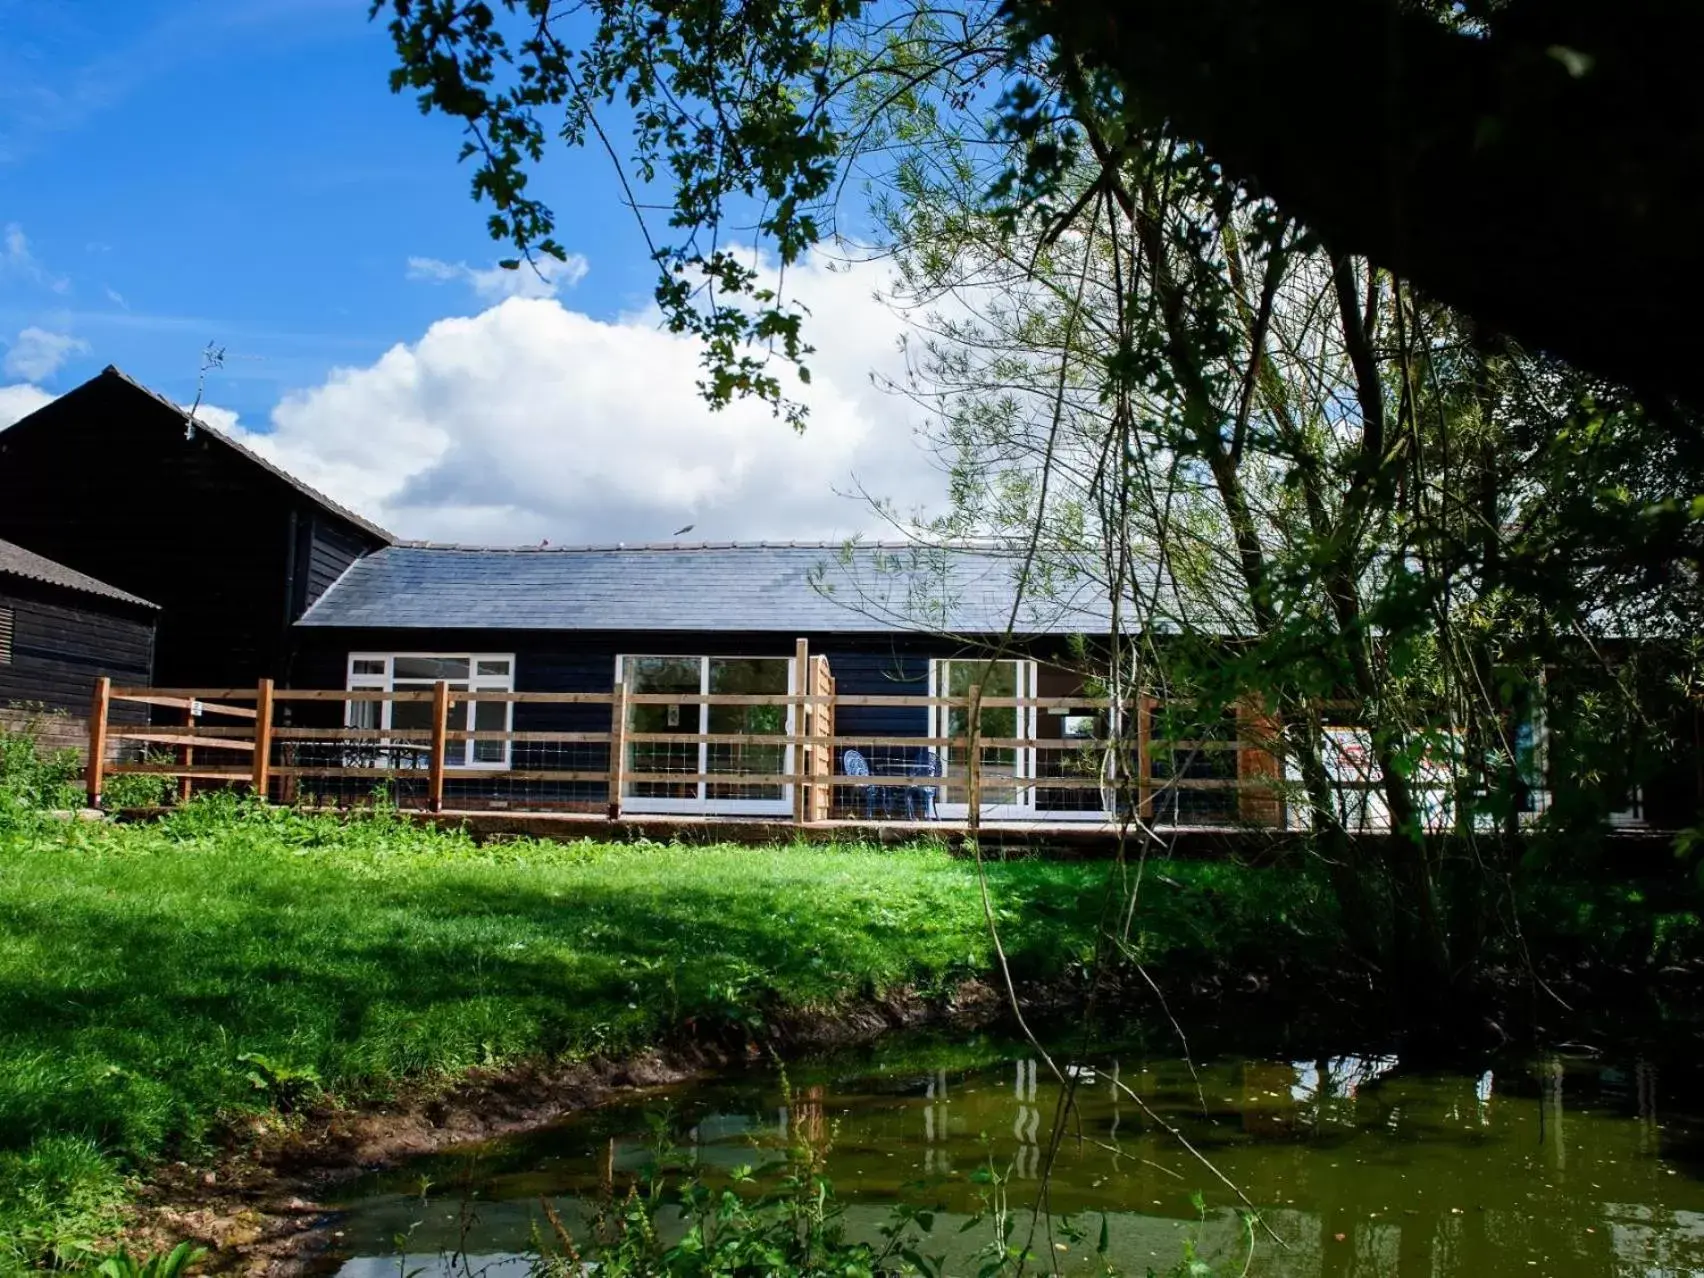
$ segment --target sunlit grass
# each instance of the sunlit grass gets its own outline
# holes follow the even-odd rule
[[[820,1006],[904,984],[933,985],[988,968],[989,947],[970,867],[938,850],[560,845],[534,842],[485,845],[384,820],[348,823],[245,808],[236,812],[191,809],[159,825],[118,828],[24,825],[0,834],[0,1238],[0,1270],[70,1229],[89,1228],[124,1168],[201,1139],[222,1114],[264,1107],[316,1086],[359,1097],[400,1081],[541,1056],[577,1057],[653,1043],[676,1025],[755,1027],[777,1009]],[[1020,961],[1037,971],[1068,960],[1089,929],[1103,871],[1032,863],[994,867]],[[1025,934],[1026,901],[1047,897],[1047,935]]]
[[[221,1117],[293,1103],[322,1089],[356,1101],[406,1081],[542,1057],[575,1058],[651,1045],[673,1031],[757,1030],[780,1010],[824,1008],[905,985],[931,989],[994,967],[973,864],[935,848],[669,846],[475,842],[382,816],[346,822],[245,805],[199,802],[156,825],[0,824],[0,1239],[0,1272],[100,1222],[127,1174],[204,1139]],[[1108,865],[1024,860],[987,866],[1007,953],[1019,977],[1047,977],[1089,957],[1104,904]],[[1153,956],[1271,940],[1274,906],[1258,894],[1212,887],[1256,872],[1200,865],[1170,868],[1183,879],[1155,889],[1135,934]],[[1271,880],[1282,893],[1312,891],[1295,877]]]

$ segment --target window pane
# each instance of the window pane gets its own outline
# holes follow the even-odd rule
[[[1111,734],[1111,719],[1108,710],[1078,706],[1043,709],[1036,719],[1035,776],[1080,780],[1082,789],[1053,788],[1036,790],[1033,805],[1041,812],[1101,812],[1104,807],[1100,776],[1109,766],[1106,746]],[[1103,693],[1081,673],[1043,664],[1036,668],[1036,696],[1047,698],[1089,698]],[[1134,763],[1133,749],[1124,757]]]
[[[480,701],[474,703],[474,729],[478,731],[502,731],[508,727],[508,703]],[[473,742],[472,758],[476,763],[503,763],[506,759],[506,742],[499,740],[481,740]]]
[[[377,729],[380,724],[379,712],[381,703],[374,701],[356,701],[348,703],[346,719],[349,727],[363,729]]]
[[[1019,665],[1014,661],[963,660],[946,663],[945,678],[940,681],[948,696],[968,696],[971,686],[980,681],[982,698],[1014,698],[1018,695]],[[984,804],[1017,802],[1020,793],[1012,787],[999,787],[998,780],[1015,776],[1019,758],[1017,749],[1009,747],[984,747],[981,752],[981,795]],[[984,707],[980,712],[979,729],[982,738],[1017,738],[1021,712],[1015,707]],[[950,707],[946,716],[949,736],[967,736],[969,729],[969,711],[963,707]],[[963,776],[966,772],[963,746],[949,749],[946,771],[947,776]]]
[[[386,662],[384,658],[353,659],[351,666],[352,673],[356,675],[384,675],[386,671]]]
[[[391,728],[397,730],[429,730],[432,726],[432,703],[429,701],[391,702]]]
[[[1233,750],[1216,750],[1195,745],[1184,748],[1167,748],[1177,741],[1210,743],[1237,739],[1234,712],[1206,720],[1194,706],[1185,704],[1155,705],[1150,718],[1150,775],[1157,787],[1152,803],[1156,820],[1177,824],[1214,824],[1235,820],[1238,797],[1233,789],[1174,788],[1165,783],[1171,780],[1235,780],[1238,774],[1238,754]]]
[[[504,677],[510,674],[510,662],[506,660],[481,660],[476,663],[476,675],[480,677]]]
[[[709,663],[709,689],[714,694],[785,694],[790,691],[788,661],[783,658],[712,658]],[[707,747],[707,772],[740,775],[775,775],[785,770],[785,747],[781,745],[712,744]],[[708,731],[714,734],[785,735],[788,709],[785,705],[732,706],[709,706]],[[733,786],[710,784],[708,798],[778,800],[785,796],[781,785]]]
[[[702,660],[696,657],[661,657],[641,656],[623,658],[622,678],[629,693],[697,695],[701,688]],[[697,742],[657,742],[633,742],[629,747],[628,770],[639,773],[698,773],[699,753]],[[658,735],[696,735],[700,729],[700,707],[695,704],[629,705],[628,726],[629,732]],[[640,782],[629,785],[628,793],[633,797],[697,799],[699,791],[696,783]]]
[[[672,692],[696,694],[700,691],[701,661],[695,657],[644,657],[626,657],[623,662],[623,680],[629,692],[658,693]]]
[[[465,657],[446,657],[422,656],[410,657],[399,656],[394,659],[394,679],[439,680],[466,680],[469,676],[469,659]]]

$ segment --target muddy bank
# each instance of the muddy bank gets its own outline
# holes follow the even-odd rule
[[[347,1105],[324,1099],[294,1114],[259,1117],[220,1134],[214,1156],[200,1163],[170,1162],[151,1168],[130,1211],[125,1236],[133,1250],[156,1250],[187,1239],[211,1250],[204,1269],[276,1278],[303,1273],[336,1241],[336,1216],[321,1204],[331,1189],[353,1178],[434,1151],[538,1127],[608,1100],[777,1056],[862,1044],[894,1031],[931,1027],[974,1029],[996,1022],[1009,1008],[1004,993],[979,980],[967,980],[941,995],[924,996],[911,989],[827,1010],[776,1013],[761,1037],[741,1040],[727,1034],[698,1035],[687,1027],[665,1044],[629,1056],[565,1064],[532,1063],[505,1070],[475,1070],[457,1079],[411,1086],[381,1102]],[[1059,1005],[1066,991],[1034,989],[1022,993],[1026,1010]]]

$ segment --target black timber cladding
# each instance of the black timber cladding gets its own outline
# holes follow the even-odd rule
[[[0,707],[87,716],[96,679],[104,675],[121,684],[147,684],[151,680],[156,609],[139,600],[50,583],[0,570],[0,613],[8,621],[9,639],[5,656],[0,662]],[[139,719],[146,713],[137,707],[115,708],[115,720]]]
[[[0,433],[0,535],[68,567],[160,604],[154,680],[164,686],[249,685],[264,675],[287,679],[291,622],[359,552],[387,544],[388,535],[202,423],[192,423],[177,407],[110,369]]]
[[[308,540],[307,570],[303,577],[305,592],[297,615],[315,602],[364,554],[372,548],[369,540],[359,532],[323,516],[316,516],[311,522]]]
[[[26,580],[82,594],[97,596],[151,611],[157,608],[152,603],[8,541],[0,540],[0,577]]]

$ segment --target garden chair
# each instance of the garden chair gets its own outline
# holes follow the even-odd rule
[[[933,820],[937,818],[937,804],[938,787],[933,785],[919,785],[913,784],[905,789],[905,805],[907,819],[915,819],[920,815],[922,819]],[[925,750],[919,759],[912,764],[911,773],[914,777],[938,778],[942,775],[940,755],[932,750]]]
[[[855,749],[848,749],[843,755],[844,774],[848,776],[868,777],[872,775],[869,765],[862,753]],[[856,787],[863,791],[865,813],[866,819],[873,819],[878,787],[872,784]]]

